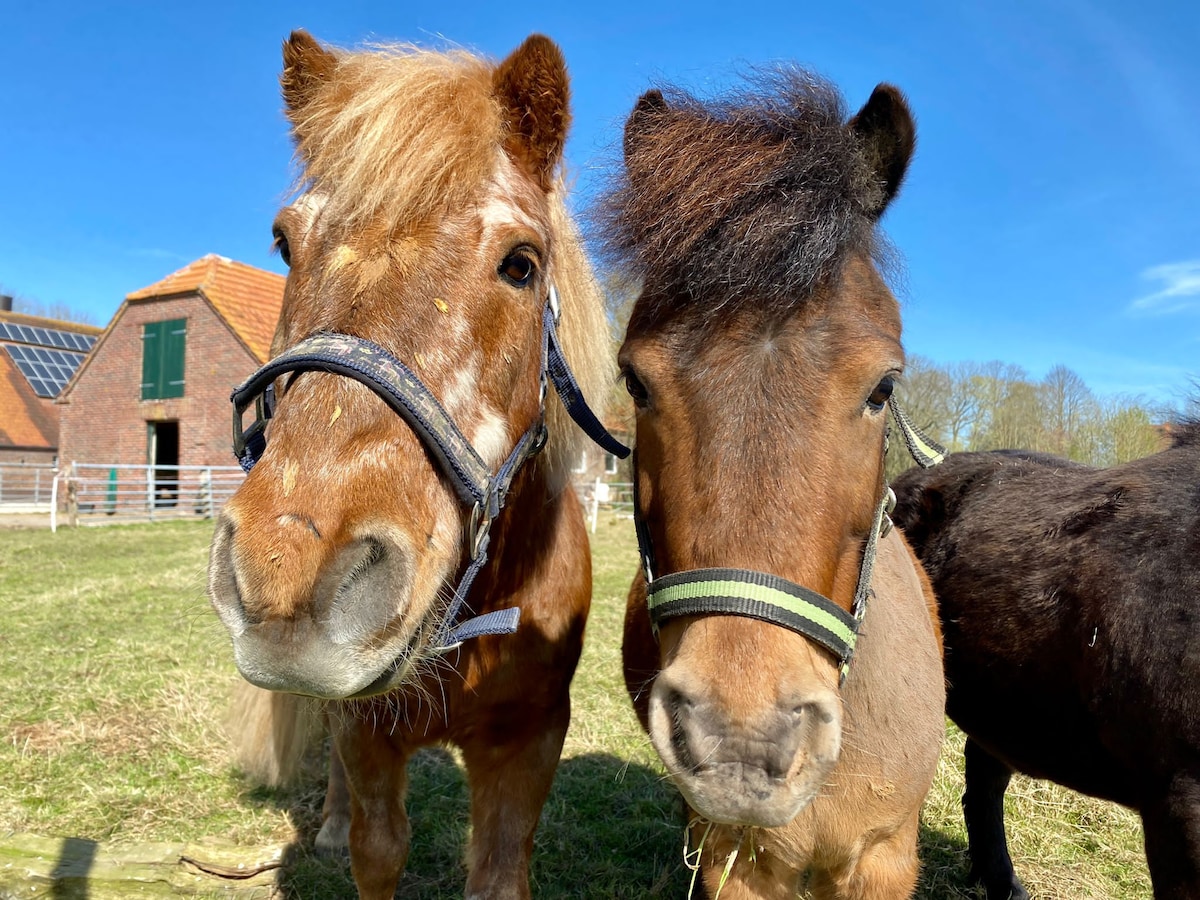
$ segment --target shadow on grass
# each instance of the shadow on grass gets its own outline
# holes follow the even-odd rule
[[[922,871],[914,897],[920,900],[975,900],[983,897],[982,892],[977,893],[968,878],[970,866],[967,844],[960,836],[943,831],[922,822],[919,831],[919,850],[922,866]]]
[[[682,861],[682,807],[677,792],[654,771],[607,754],[590,754],[563,760],[541,817],[531,867],[531,888],[535,897],[603,898],[607,900],[685,896],[688,883]],[[424,749],[410,761],[407,808],[413,833],[410,856],[396,895],[421,900],[463,897],[465,885],[464,859],[470,808],[465,775],[447,750]],[[299,785],[289,789],[256,788],[246,793],[246,803],[284,809],[296,825],[301,840],[287,848],[279,881],[284,896],[296,900],[356,898],[347,858],[318,855],[313,849],[324,793],[324,777],[314,762]]]

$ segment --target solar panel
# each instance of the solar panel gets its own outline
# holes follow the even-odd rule
[[[46,347],[57,347],[73,351],[77,350],[85,352],[91,349],[96,340],[95,336],[47,328],[33,327],[6,322],[0,322],[0,340],[6,340]]]
[[[60,351],[49,351],[36,347],[13,345],[5,345],[5,350],[29,383],[37,395],[43,397],[56,397],[65,386],[84,359],[84,354]]]

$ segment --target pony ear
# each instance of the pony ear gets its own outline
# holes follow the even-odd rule
[[[867,162],[881,185],[883,193],[878,206],[867,213],[874,219],[878,219],[900,189],[915,147],[916,139],[915,123],[905,98],[899,89],[889,84],[878,84],[865,105],[850,121],[847,127],[856,133]]]
[[[553,184],[554,171],[561,159],[570,122],[568,77],[563,53],[553,41],[543,35],[535,34],[529,37],[498,66],[493,75],[493,90],[502,107],[507,123],[505,148],[512,158],[537,178],[544,190],[549,191]]]
[[[307,31],[297,29],[293,31],[283,45],[283,69],[280,76],[280,83],[288,115],[294,124],[298,121],[301,112],[337,67],[338,60],[335,55],[321,46]]]
[[[668,109],[668,104],[660,90],[652,89],[641,96],[635,105],[627,120],[624,130],[624,153],[627,159],[631,154],[641,136],[652,130],[659,115]]]

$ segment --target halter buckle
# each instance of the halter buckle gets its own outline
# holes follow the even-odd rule
[[[467,545],[470,551],[470,558],[474,561],[486,548],[488,543],[490,528],[493,520],[484,514],[482,502],[476,502],[471,510],[467,532]]]
[[[895,525],[890,517],[896,507],[897,499],[894,490],[888,485],[886,493],[886,497],[881,515],[880,532],[880,538],[886,537],[892,530]]]

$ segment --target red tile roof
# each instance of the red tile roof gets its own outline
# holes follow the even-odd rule
[[[9,448],[56,450],[58,445],[59,417],[53,399],[38,397],[29,382],[21,373],[7,352],[0,350],[0,447]],[[94,326],[9,311],[0,311],[0,320],[12,324],[74,332],[91,336],[99,335],[103,329]]]
[[[271,341],[282,305],[285,277],[214,254],[208,254],[153,284],[126,295],[128,303],[200,292],[261,362],[266,362],[269,357]]]

